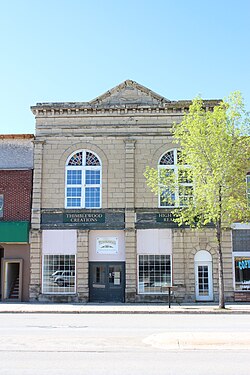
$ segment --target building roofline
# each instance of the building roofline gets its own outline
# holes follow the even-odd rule
[[[125,112],[132,110],[143,112],[163,110],[167,111],[170,110],[177,110],[185,111],[191,104],[193,100],[180,100],[176,101],[167,99],[144,86],[132,80],[127,80],[113,88],[105,92],[105,93],[90,101],[78,102],[44,102],[36,103],[36,105],[30,107],[33,114],[38,117],[55,116],[55,117],[63,115],[69,116],[86,115],[93,113],[99,114],[107,112],[114,113],[125,110]],[[109,103],[105,101],[114,95],[115,95],[128,87],[132,87],[158,102],[153,104],[141,103],[131,103],[125,101],[121,103]],[[203,103],[204,107],[212,108],[220,103],[222,99],[203,99]]]

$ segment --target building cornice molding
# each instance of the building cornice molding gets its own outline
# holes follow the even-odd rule
[[[100,107],[86,103],[37,103],[37,105],[30,108],[36,118],[43,117],[73,117],[96,116],[110,116],[114,115],[118,116],[137,115],[135,116],[141,115],[174,114],[183,113],[188,112],[189,107],[192,103],[192,100],[176,101],[162,104],[161,106],[150,106],[132,105],[130,104],[118,106],[110,106]],[[207,111],[212,109],[222,101],[216,99],[214,100],[203,100],[204,107]]]

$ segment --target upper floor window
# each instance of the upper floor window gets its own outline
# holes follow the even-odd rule
[[[160,175],[166,175],[171,178],[172,182],[172,186],[170,187],[163,185],[160,186],[159,203],[159,207],[181,207],[186,206],[189,199],[192,198],[193,192],[193,186],[192,182],[190,178],[190,166],[181,164],[181,154],[180,150],[174,149],[163,154],[159,161],[158,168]]]
[[[99,157],[91,151],[87,150],[78,150],[67,159],[66,166],[66,180],[65,203],[66,208],[87,208],[89,209],[101,207],[101,162]]]

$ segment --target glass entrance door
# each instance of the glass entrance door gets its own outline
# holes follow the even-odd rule
[[[204,263],[206,262],[196,262],[195,267],[195,273],[196,295],[196,300],[199,301],[209,301],[213,300],[213,296],[212,277],[212,266],[210,262]]]
[[[89,262],[89,296],[90,302],[124,302],[125,292],[125,262]]]

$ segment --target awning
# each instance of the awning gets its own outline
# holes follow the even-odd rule
[[[29,234],[30,222],[27,221],[3,222],[0,221],[0,243],[28,243],[29,241]]]

